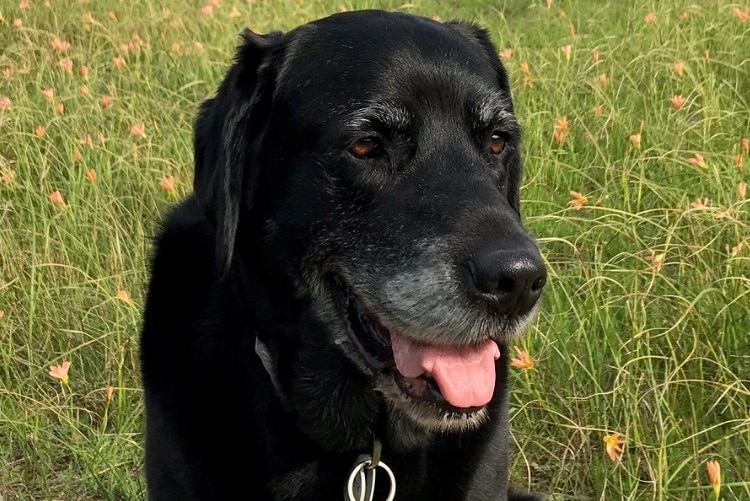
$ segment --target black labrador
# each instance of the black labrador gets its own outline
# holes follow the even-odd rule
[[[214,97],[202,104],[194,127],[195,191],[168,215],[161,229],[152,263],[141,343],[142,376],[145,391],[147,488],[150,501],[229,500],[323,501],[350,500],[459,501],[538,499],[508,490],[508,344],[532,322],[547,275],[535,241],[521,224],[519,192],[521,177],[520,134],[507,77],[487,33],[471,23],[437,21],[403,13],[363,11],[337,14],[283,33],[260,35],[245,30],[234,61]]]

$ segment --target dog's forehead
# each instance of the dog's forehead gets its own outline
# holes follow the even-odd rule
[[[461,95],[473,92],[487,95],[498,92],[498,77],[483,48],[460,31],[430,19],[404,14],[375,11],[361,11],[335,15],[303,26],[289,33],[284,61],[277,82],[278,91],[286,101],[293,101],[306,108],[322,108],[333,104],[345,108],[355,108],[365,103],[420,94],[426,89],[460,99]]]

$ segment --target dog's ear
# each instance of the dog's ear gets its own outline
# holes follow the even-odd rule
[[[271,100],[278,64],[282,34],[277,32],[266,35],[259,35],[244,29],[233,64],[226,74],[214,97],[205,101],[201,106],[194,125],[194,193],[204,212],[215,228],[217,265],[222,276],[226,275],[231,265],[240,215],[251,208],[259,170],[254,157],[269,114]]]
[[[491,40],[488,31],[472,23],[461,21],[451,21],[444,24],[460,33],[481,47],[488,59],[497,76],[497,82],[499,87],[507,96],[511,112],[514,112],[510,86],[506,72],[499,58],[497,49]],[[508,192],[508,199],[512,208],[520,215],[520,188],[522,173],[522,162],[519,152],[515,152],[510,161],[513,165],[509,165]]]

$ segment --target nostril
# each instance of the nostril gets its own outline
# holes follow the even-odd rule
[[[534,293],[540,292],[544,287],[546,283],[546,276],[542,276],[538,278],[532,283],[531,287],[531,291]]]

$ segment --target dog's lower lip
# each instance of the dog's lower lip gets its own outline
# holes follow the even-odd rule
[[[334,295],[341,311],[347,321],[349,338],[357,347],[367,365],[375,372],[381,372],[393,365],[393,361],[389,334],[384,327],[372,321],[340,279],[333,278],[333,285]],[[364,336],[358,336],[355,330],[364,331]]]

